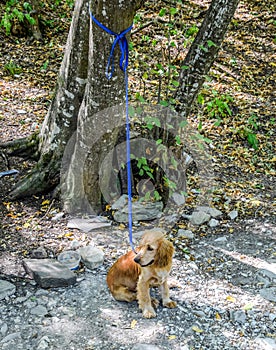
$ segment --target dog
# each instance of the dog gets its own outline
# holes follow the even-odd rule
[[[145,318],[152,318],[156,317],[156,313],[154,309],[158,306],[158,301],[150,297],[150,288],[154,286],[158,286],[161,293],[163,307],[174,308],[178,305],[170,299],[167,279],[172,266],[172,259],[174,252],[174,248],[171,242],[167,240],[162,232],[151,230],[145,232],[142,237],[141,241],[136,253],[131,251],[119,258],[111,267],[107,275],[107,284],[113,296],[116,300],[130,302],[138,300],[138,304]]]

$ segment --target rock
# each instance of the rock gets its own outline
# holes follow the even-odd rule
[[[223,236],[224,237],[218,237],[218,238],[213,241],[217,243],[222,243],[227,242],[227,237]]]
[[[264,288],[259,291],[261,292],[259,292],[262,297],[267,300],[274,302],[276,302],[276,287],[272,287],[268,288]]]
[[[238,216],[238,211],[236,210],[232,210],[232,211],[228,213],[228,217],[232,220],[236,219]]]
[[[244,324],[246,321],[246,315],[244,311],[242,310],[237,310],[239,311],[234,311],[230,312],[230,317],[233,322],[238,322],[236,323]]]
[[[180,237],[181,237],[188,239],[192,239],[196,236],[195,235],[193,232],[189,230],[179,229],[178,232],[177,236]]]
[[[9,334],[0,341],[0,343],[7,343],[12,341],[16,339],[21,337],[21,333],[20,332],[17,332]]]
[[[61,220],[64,216],[64,212],[60,212],[56,214],[55,213],[55,217],[54,215],[51,220],[53,221],[57,221]]]
[[[219,210],[218,209],[206,206],[199,206],[195,209],[198,211],[202,211],[208,214],[213,218],[215,218],[221,216],[223,213]]]
[[[49,348],[50,341],[48,337],[47,336],[43,336],[39,341],[38,343],[37,350],[43,350]]]
[[[0,331],[3,337],[4,336],[5,336],[8,330],[8,326],[7,323],[3,323],[5,324],[2,324]]]
[[[205,212],[203,211],[194,211],[190,217],[189,219],[192,224],[195,225],[200,225],[208,221],[210,221],[209,220],[211,216]]]
[[[15,285],[9,282],[4,280],[0,280],[0,300],[5,298],[14,294],[16,289]]]
[[[91,270],[96,268],[102,265],[104,260],[104,255],[103,251],[93,246],[89,245],[88,246],[80,248],[78,251],[81,256],[81,259],[87,268],[91,269]]]
[[[48,310],[42,305],[37,305],[37,306],[31,309],[30,312],[33,315],[41,316],[45,316],[48,312]]]
[[[257,345],[258,344],[260,346],[259,350],[275,350],[276,348],[276,340],[272,338],[264,337],[266,338],[259,338],[255,339]]]
[[[185,196],[176,192],[172,194],[172,199],[175,203],[176,205],[180,206],[184,204],[185,204]]]
[[[143,343],[139,344],[134,345],[134,347],[130,350],[161,350],[161,348],[155,345],[149,344],[141,344]]]
[[[95,229],[111,226],[111,221],[109,221],[104,217],[98,216],[87,219],[81,218],[74,218],[70,220],[69,221],[67,225],[68,228],[74,229],[74,228],[78,229],[87,233]]]
[[[121,210],[127,205],[128,199],[128,195],[124,194],[120,197],[120,198],[113,203],[111,207],[112,210]]]
[[[219,221],[217,220],[212,218],[209,222],[209,224],[208,222],[209,227],[213,228],[218,226],[219,225]]]
[[[162,214],[163,204],[160,200],[160,202],[138,202],[140,201],[132,203],[132,207],[133,221],[146,221],[153,220],[160,217]],[[117,211],[114,215],[114,219],[118,222],[128,222],[128,206],[126,206],[122,209]]]
[[[65,266],[53,259],[26,259],[23,261],[23,265],[27,273],[31,275],[38,284],[40,286],[43,288],[47,288],[66,287],[76,283],[76,275]]]
[[[31,257],[37,259],[42,259],[47,258],[47,255],[48,257],[46,250],[42,247],[40,247],[36,249],[31,252]]]

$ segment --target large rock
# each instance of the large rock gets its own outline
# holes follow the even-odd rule
[[[138,202],[140,201],[132,203],[132,213],[133,221],[146,221],[153,220],[160,217],[162,214],[163,204],[160,200],[160,202]],[[114,219],[118,222],[128,222],[128,204],[121,209],[114,213]]]
[[[96,268],[102,265],[104,260],[104,255],[103,251],[93,246],[89,245],[84,247],[83,247],[78,250],[79,254],[81,255],[81,259],[87,268],[91,269],[91,270]]]
[[[190,217],[189,219],[191,223],[191,224],[196,225],[200,225],[208,221],[210,221],[209,220],[211,216],[205,212],[203,211],[194,211]]]
[[[4,280],[0,280],[0,300],[1,300],[9,296],[14,294],[16,289],[15,285],[9,282]]]
[[[65,266],[60,263],[56,260],[52,259],[26,259],[23,261],[23,265],[26,271],[42,288],[47,288],[66,287],[75,283],[76,283],[76,275]]]

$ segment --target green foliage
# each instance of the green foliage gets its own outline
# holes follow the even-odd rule
[[[13,60],[10,60],[9,63],[5,64],[4,68],[6,72],[7,71],[11,76],[17,75],[15,74],[20,74],[22,72],[22,68],[14,63]]]
[[[258,139],[256,133],[258,129],[259,125],[258,121],[258,117],[254,114],[248,118],[247,124],[246,124],[242,126],[237,130],[240,137],[245,138],[250,146],[256,150],[257,150],[259,145],[258,143]]]
[[[10,35],[12,26],[14,21],[16,20],[22,23],[25,19],[30,25],[35,25],[35,20],[30,14],[32,10],[32,8],[31,4],[27,2],[21,3],[20,1],[16,0],[9,0],[6,4],[5,11],[3,15],[0,23],[0,27],[3,27],[5,30],[7,35]]]

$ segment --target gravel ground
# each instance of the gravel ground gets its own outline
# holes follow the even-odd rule
[[[260,224],[249,221],[244,223],[244,231],[221,235],[209,235],[205,237],[195,237],[185,243],[172,236],[176,247],[176,251],[170,281],[172,298],[178,302],[177,309],[166,309],[159,306],[157,312],[157,318],[148,320],[143,318],[136,302],[130,304],[115,301],[111,296],[105,282],[106,272],[114,260],[129,248],[123,232],[113,227],[90,234],[90,241],[105,251],[106,257],[104,265],[92,271],[79,271],[77,284],[71,287],[47,290],[42,289],[24,275],[20,265],[17,277],[0,276],[15,284],[17,288],[15,294],[0,301],[0,349],[34,349],[38,350],[47,349],[85,350],[92,349],[102,350],[109,349],[183,349],[225,349],[260,349],[269,350],[276,349],[276,340],[275,326],[276,322],[275,253],[273,244],[275,240],[275,228],[269,222]],[[152,292],[158,296],[157,291]]]

